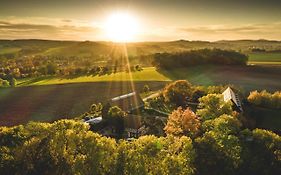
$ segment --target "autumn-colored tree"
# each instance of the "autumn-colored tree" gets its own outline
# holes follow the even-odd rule
[[[180,107],[177,110],[173,111],[171,115],[169,116],[167,124],[164,129],[167,135],[171,135],[178,136],[186,135],[192,137],[193,137],[198,133],[200,129],[201,123],[197,116],[196,115],[192,110],[188,108],[184,110]]]

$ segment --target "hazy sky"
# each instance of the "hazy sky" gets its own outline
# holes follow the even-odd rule
[[[156,0],[125,0],[121,1],[113,0],[0,0],[0,39],[7,39],[39,38],[44,39],[79,40],[108,40],[105,36],[103,26],[104,22],[109,15],[115,12],[126,12],[135,17],[140,27],[139,33],[136,37],[136,41],[161,41],[182,39],[191,40],[208,40],[212,41],[216,40],[251,39],[268,39],[281,40],[281,0]]]

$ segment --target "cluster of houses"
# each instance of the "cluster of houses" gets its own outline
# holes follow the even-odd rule
[[[122,137],[127,139],[134,138],[138,138],[138,137],[146,134],[148,129],[145,125],[144,122],[143,118],[140,114],[139,111],[143,109],[144,107],[144,102],[138,93],[134,92],[131,92],[131,93],[112,98],[107,102],[111,106],[117,106],[125,112],[128,114],[124,117],[124,126],[125,130],[123,135]],[[106,122],[104,121],[102,117],[97,117],[86,121],[85,122],[90,124],[92,126],[94,131],[99,133],[105,136],[115,137],[116,135],[116,129],[115,127],[110,125]],[[223,93],[224,101],[229,102],[227,101],[231,101],[234,110],[238,112],[243,112],[242,106],[238,96],[229,86]]]

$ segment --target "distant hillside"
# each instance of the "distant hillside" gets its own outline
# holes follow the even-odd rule
[[[252,48],[259,48],[267,50],[281,50],[281,41],[257,40],[246,40],[224,41],[211,42],[205,41],[192,41],[182,40],[167,42],[150,42],[128,43],[125,48],[123,44],[117,44],[110,42],[98,42],[86,41],[82,42],[78,41],[64,41],[42,40],[32,40],[0,40],[0,58],[15,58],[25,56],[33,56],[37,55],[48,56],[59,56],[70,57],[72,56],[81,57],[106,56],[112,54],[117,54],[123,53],[122,48],[126,50],[129,56],[133,56],[146,55],[155,53],[160,52],[176,52],[189,50],[194,49],[211,48],[230,49],[245,52],[250,52]]]

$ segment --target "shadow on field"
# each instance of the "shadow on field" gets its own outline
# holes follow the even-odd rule
[[[42,77],[32,78],[24,81],[24,82],[16,84],[19,86],[24,86],[32,84],[37,82],[40,81],[46,80],[52,78],[52,76],[44,76]]]
[[[201,85],[205,85],[232,84],[243,88],[247,92],[254,90],[261,90],[265,89],[269,91],[276,91],[281,89],[281,83],[280,79],[281,75],[281,66],[256,65],[250,66],[222,66],[206,65],[201,66],[195,66],[188,68],[180,68],[169,70],[156,70],[160,73],[169,78],[173,80],[184,79],[189,80],[192,84]]]

